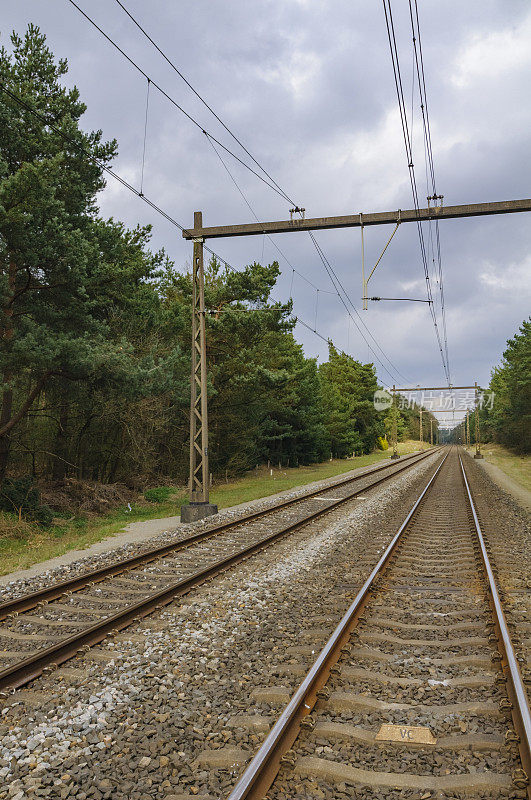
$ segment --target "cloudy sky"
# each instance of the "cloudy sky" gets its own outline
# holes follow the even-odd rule
[[[357,0],[241,0],[177,2],[123,0],[124,4],[242,142],[309,217],[413,207],[382,4]],[[523,0],[422,0],[419,7],[437,185],[446,205],[530,197],[530,156],[531,5]],[[488,383],[491,367],[500,360],[506,342],[529,312],[531,220],[524,214],[444,222],[440,224],[450,367],[453,384]],[[7,45],[10,30],[23,31],[29,21],[39,25],[56,55],[69,59],[68,82],[77,85],[88,107],[83,123],[86,129],[100,128],[120,145],[115,170],[137,187],[140,182],[147,81],[90,24],[68,0],[19,0],[2,4],[1,41]],[[153,88],[150,97],[143,192],[185,226],[191,225],[194,210],[203,210],[204,225],[253,221],[253,216],[205,136]],[[444,375],[428,305],[421,303],[380,302],[359,313],[381,350],[357,321],[381,362],[375,361],[383,384],[443,385]],[[338,299],[308,234],[281,234],[274,239],[288,260],[313,286],[296,274],[292,286],[296,315],[362,361],[376,360]],[[226,146],[250,160],[128,18],[115,0],[77,0],[78,4],[156,82]],[[426,297],[417,230],[411,224],[400,227],[371,282],[369,295]],[[100,200],[102,213],[130,224],[153,223],[153,246],[163,246],[180,268],[190,260],[190,247],[175,228],[111,179]],[[407,0],[393,0],[392,4],[406,99],[413,112],[413,149],[420,198],[427,196],[418,93],[412,86],[413,53]],[[359,229],[319,232],[315,235],[357,308],[361,309],[361,257]],[[237,268],[254,260],[279,260],[283,272],[275,296],[287,300],[292,284],[292,268],[263,236],[210,242],[215,250]],[[229,156],[226,163],[259,220],[288,218],[289,204]],[[366,229],[366,264],[373,266],[392,229],[380,227]],[[295,331],[307,354],[326,358],[326,343],[300,325]]]

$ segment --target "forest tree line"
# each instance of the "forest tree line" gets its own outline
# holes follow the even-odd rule
[[[24,36],[12,35],[12,52],[0,50],[0,80],[24,105],[3,92],[0,105],[0,281],[1,315],[0,478],[22,476],[60,482],[68,475],[103,482],[139,482],[153,476],[185,483],[188,467],[191,302],[191,274],[177,270],[164,252],[150,251],[150,227],[127,228],[117,220],[100,218],[95,198],[105,185],[103,165],[109,165],[117,152],[117,141],[104,142],[101,131],[85,133],[79,125],[85,108],[77,89],[63,86],[67,62],[55,59],[38,28],[30,25]],[[279,272],[278,264],[251,264],[236,272],[212,259],[206,268],[205,289],[207,320],[210,442],[210,463],[213,474],[237,474],[268,460],[281,465],[297,465],[372,451],[389,428],[389,420],[374,408],[373,395],[378,386],[374,364],[363,364],[329,344],[328,362],[320,364],[305,355],[293,336],[292,306],[270,300]],[[413,410],[400,412],[399,437],[419,437]]]
[[[493,368],[490,382],[479,411],[480,442],[497,442],[521,454],[531,453],[531,320],[524,320],[518,331],[507,343],[500,365]],[[465,434],[464,425],[460,424],[453,432],[452,441],[464,441]],[[469,415],[470,442],[475,443],[475,411]]]

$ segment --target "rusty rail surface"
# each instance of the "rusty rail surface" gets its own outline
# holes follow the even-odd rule
[[[494,618],[499,650],[502,656],[502,669],[505,676],[508,680],[507,685],[509,694],[513,707],[512,713],[516,731],[519,736],[519,749],[523,767],[529,777],[531,773],[531,718],[526,690],[511,639],[498,588],[488,554],[485,540],[482,532],[461,456],[459,454],[459,459],[466,491],[468,498],[479,543],[484,568],[488,584],[490,605]]]
[[[258,510],[192,535],[182,540],[154,548],[134,556],[127,557],[52,585],[4,602],[0,604],[0,622],[11,614],[28,611],[42,603],[57,599],[66,593],[78,591],[88,585],[116,575],[176,552],[198,542],[217,535],[239,525],[244,524],[317,495],[329,489],[342,486],[392,467],[394,463],[386,463],[361,474],[338,480],[327,487],[322,487],[275,504],[267,508]],[[418,461],[441,448],[434,448],[421,454],[417,453],[402,458],[401,464]]]
[[[342,648],[346,645],[375,586],[400,540],[433,484],[447,458],[447,453],[419,496],[402,524],[373,569],[302,682],[226,800],[263,800],[277,775],[282,759],[298,737],[303,719],[311,713],[317,701],[319,690],[323,688],[328,680],[331,669],[340,658]],[[519,738],[519,745],[522,764],[528,775],[531,756],[531,721],[526,693],[505,619],[499,594],[467,480],[462,460],[459,456],[462,473],[486,572],[493,615],[498,636],[498,647],[502,655],[502,665],[508,681],[513,708],[513,719]]]
[[[25,659],[0,671],[0,691],[14,690],[36,678],[48,667],[54,668],[101,641],[112,631],[118,631],[171,602],[178,597],[252,555],[268,547],[278,540],[354,498],[359,494],[377,486],[434,454],[435,450],[431,449],[419,456],[410,458],[397,469],[374,480],[368,485],[355,489],[343,498],[331,500],[330,504],[313,512],[254,543],[187,577],[169,585],[135,603],[129,604],[114,614],[65,639],[32,654]],[[219,527],[223,529],[247,522],[249,518],[256,518],[255,515]],[[380,472],[383,466],[356,478],[369,477],[375,472]],[[84,583],[94,582],[94,574],[88,574]],[[326,490],[321,487],[320,491],[308,493],[302,500]],[[289,501],[267,510],[274,510],[292,503]],[[355,479],[349,478],[342,485]],[[259,516],[268,512],[258,512]],[[334,488],[337,483],[327,489]],[[195,541],[197,537],[189,537]]]

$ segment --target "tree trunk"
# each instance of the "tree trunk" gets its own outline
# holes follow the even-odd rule
[[[11,447],[11,433],[9,432],[0,437],[0,484],[5,476],[8,466]],[[0,417],[0,426],[2,426],[10,420],[12,412],[13,396],[13,390],[10,388],[4,390],[2,397],[2,403]],[[5,371],[3,377],[4,383],[7,383],[11,378],[11,374]]]
[[[13,307],[12,303],[15,294],[17,269],[14,261],[11,257],[9,262],[8,283],[8,287],[9,291],[6,305],[3,310],[4,322],[3,338],[8,346],[11,341],[14,333],[13,322]],[[3,375],[3,382],[5,387],[2,396],[2,403],[0,415],[0,428],[3,428],[10,420],[12,415],[13,401],[13,391],[11,386],[12,374],[11,370],[5,369]],[[11,433],[9,431],[0,436],[0,484],[3,480],[7,470],[11,446]]]

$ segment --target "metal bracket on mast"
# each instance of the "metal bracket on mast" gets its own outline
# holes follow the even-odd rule
[[[474,457],[476,459],[483,459],[483,456],[481,452],[480,433],[479,412],[480,408],[479,395],[479,388],[477,382],[475,382],[475,411],[474,415],[475,421],[475,443],[476,451]]]
[[[393,452],[390,459],[396,459],[400,458],[397,447],[398,443],[398,410],[396,402],[395,386],[393,384],[392,401],[392,432]]]
[[[396,225],[381,253],[376,263],[367,278],[365,279],[364,249],[363,238],[363,232],[362,215],[360,212],[360,224],[362,239],[362,263],[363,305],[364,310],[368,309],[367,301],[370,299],[372,300],[377,298],[371,298],[367,297],[368,288],[368,284],[384,255],[390,243],[398,229],[401,223],[401,210],[398,210]]]

